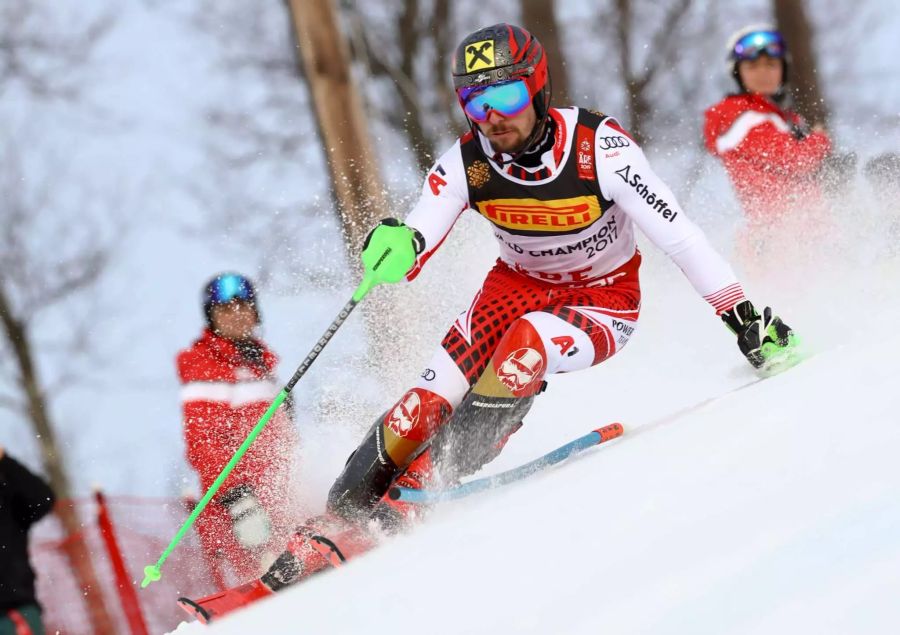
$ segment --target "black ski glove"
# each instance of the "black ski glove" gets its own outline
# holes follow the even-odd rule
[[[749,300],[745,300],[728,311],[721,314],[722,320],[737,337],[737,342],[740,350],[754,368],[760,368],[780,350],[790,347],[793,330],[778,317],[773,315],[771,307],[765,307],[762,316],[758,314],[755,308]]]

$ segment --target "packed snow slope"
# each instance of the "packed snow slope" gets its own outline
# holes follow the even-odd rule
[[[644,300],[640,329],[625,350],[610,361],[585,372],[555,377],[505,451],[484,473],[506,470],[605,423],[622,421],[626,435],[525,481],[438,507],[410,533],[389,540],[369,554],[210,626],[209,633],[518,633],[690,633],[900,633],[900,396],[900,299],[895,289],[900,267],[889,246],[851,240],[839,251],[769,263],[756,271],[739,265],[749,296],[759,304],[772,304],[803,338],[811,355],[804,363],[776,377],[746,386],[755,377],[738,353],[732,337],[672,266],[645,245]],[[328,431],[307,432],[307,442],[326,445]]]

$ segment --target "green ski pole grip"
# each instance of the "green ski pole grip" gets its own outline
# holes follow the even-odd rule
[[[365,272],[361,283],[354,294],[353,299],[358,302],[376,285],[384,283],[395,283],[402,280],[416,263],[416,253],[413,230],[404,225],[387,225],[383,224],[376,227],[369,237],[362,253],[361,258]]]
[[[283,389],[278,395],[253,429],[226,465],[178,531],[164,551],[155,565],[149,565],[144,568],[144,578],[141,584],[141,588],[145,588],[151,583],[161,579],[161,567],[203,510],[233,470],[236,465],[286,398],[289,390]]]

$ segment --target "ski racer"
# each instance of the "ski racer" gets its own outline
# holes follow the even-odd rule
[[[188,461],[197,472],[204,490],[208,489],[279,391],[274,375],[277,358],[253,333],[260,321],[257,298],[250,280],[236,273],[223,273],[211,279],[204,289],[203,305],[206,325],[200,338],[177,356],[177,369],[182,386],[183,428]],[[225,588],[223,560],[230,564],[238,578],[243,580],[260,575],[272,562],[293,529],[294,519],[286,517],[284,500],[291,497],[291,458],[297,443],[297,436],[289,415],[283,411],[275,416],[222,486],[219,494],[199,517],[197,526],[202,548],[220,588]]]
[[[493,459],[520,424],[551,373],[580,371],[605,361],[625,347],[636,329],[642,301],[638,274],[641,258],[635,239],[636,225],[680,266],[697,292],[735,334],[740,352],[757,368],[783,348],[791,345],[792,331],[767,307],[761,315],[747,299],[735,274],[682,209],[669,188],[657,177],[635,140],[611,117],[581,108],[551,108],[546,51],[525,28],[500,23],[471,33],[458,45],[453,62],[454,88],[471,128],[430,168],[419,200],[403,222],[387,218],[372,231],[363,250],[364,263],[385,246],[416,261],[405,277],[412,281],[445,239],[461,212],[469,208],[489,221],[501,254],[471,303],[450,327],[419,380],[373,423],[330,490],[326,514],[300,529],[267,575],[242,587],[198,601],[181,600],[184,607],[207,619],[259,598],[366,549],[370,539],[360,528],[374,523],[389,530],[403,525],[415,514],[412,505],[385,496],[392,484],[413,488],[457,481]]]

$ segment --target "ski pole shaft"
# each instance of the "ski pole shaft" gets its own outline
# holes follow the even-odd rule
[[[368,271],[351,298],[326,330],[266,411],[201,499],[165,549],[157,562],[153,565],[147,565],[144,569],[145,576],[141,584],[142,589],[147,587],[150,583],[161,579],[161,567],[227,478],[299,380],[303,376],[356,306],[374,286],[380,283],[374,272]],[[390,250],[386,250],[384,257],[388,255]]]
[[[497,475],[476,479],[460,485],[443,490],[423,490],[400,487],[393,487],[389,492],[389,497],[394,500],[398,500],[414,503],[431,503],[458,499],[479,492],[499,487],[524,478],[563,461],[573,455],[599,444],[621,436],[624,432],[621,423],[613,423],[593,431],[566,444],[530,462]]]

